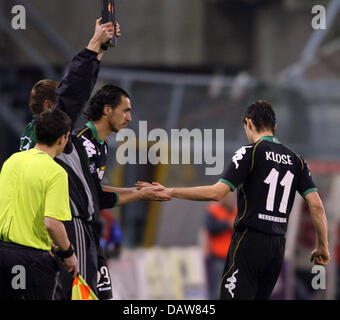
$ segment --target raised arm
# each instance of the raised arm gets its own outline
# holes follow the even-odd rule
[[[106,24],[101,25],[101,18],[96,21],[95,31],[87,47],[75,56],[72,60],[69,66],[68,71],[62,80],[57,90],[57,101],[56,108],[60,109],[69,115],[73,124],[76,122],[85,104],[89,99],[92,91],[96,82],[99,71],[100,63],[103,53],[101,45],[105,43],[112,38],[115,32],[117,36],[120,36],[120,29],[118,23],[114,29],[111,22]]]
[[[96,21],[96,26],[95,33],[93,37],[90,41],[87,47],[87,49],[98,53],[97,59],[101,62],[103,55],[105,51],[106,50],[102,49],[102,44],[104,44],[109,40],[106,40],[108,36],[111,40],[114,35],[118,37],[122,36],[121,35],[120,26],[118,22],[115,22],[114,28],[113,28],[111,23],[107,23],[102,25],[100,25],[101,19],[101,18]]]

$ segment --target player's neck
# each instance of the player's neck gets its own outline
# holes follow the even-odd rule
[[[42,151],[46,153],[52,158],[54,159],[56,156],[57,150],[57,146],[55,145],[51,147],[48,146],[43,144],[37,143],[36,144],[34,148],[35,149]]]
[[[268,136],[274,136],[273,132],[269,130],[264,130],[266,131],[261,131],[260,133],[256,132],[253,134],[253,143],[254,143],[263,137]]]
[[[111,128],[108,127],[106,122],[104,121],[98,120],[100,121],[92,121],[96,129],[98,138],[101,140],[105,140],[112,132]]]

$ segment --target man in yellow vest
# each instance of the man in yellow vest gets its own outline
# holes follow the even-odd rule
[[[238,211],[235,203],[234,194],[229,193],[218,202],[212,202],[208,205],[206,219],[207,241],[207,271],[208,289],[209,299],[213,300],[218,298],[218,292],[225,261],[228,251],[233,231],[233,224]]]
[[[78,272],[78,262],[62,221],[71,220],[68,187],[68,180],[66,171],[53,160],[55,156],[61,154],[67,142],[71,127],[71,120],[65,113],[59,110],[50,110],[40,114],[37,120],[36,129],[37,142],[34,149],[13,154],[3,165],[0,176],[0,300],[24,299],[31,300],[50,300],[54,298],[57,283],[58,265],[54,257],[50,253],[53,242],[58,248],[58,254],[65,269],[75,277]]]

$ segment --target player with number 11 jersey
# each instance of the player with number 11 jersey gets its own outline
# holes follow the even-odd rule
[[[250,144],[239,148],[235,153],[221,179],[213,185],[181,188],[167,188],[166,191],[170,197],[197,201],[212,200],[220,200],[229,192],[237,189],[238,195],[238,212],[234,225],[234,233],[229,247],[221,282],[219,298],[225,300],[255,300],[269,299],[281,271],[285,249],[285,235],[287,230],[288,220],[294,201],[296,191],[300,193],[308,205],[316,235],[316,246],[311,255],[311,261],[321,265],[327,265],[330,259],[328,250],[327,229],[327,221],[323,205],[314,184],[307,164],[301,157],[279,142],[275,136],[276,124],[276,118],[275,113],[271,105],[265,101],[258,100],[247,108],[243,119],[245,132]],[[143,188],[150,185],[145,182],[137,182],[137,188]]]
[[[249,228],[265,233],[277,235],[286,235],[289,214],[292,208],[296,192],[297,191],[304,197],[310,192],[317,190],[313,182],[308,166],[304,160],[299,156],[279,142],[277,138],[273,136],[264,136],[253,144],[244,146],[238,150],[232,158],[229,166],[220,181],[229,185],[232,191],[239,187],[238,192],[238,213],[235,223],[235,230],[242,230]]]

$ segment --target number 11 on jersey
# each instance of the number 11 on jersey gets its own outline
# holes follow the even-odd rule
[[[269,211],[273,212],[274,208],[275,199],[277,186],[278,182],[279,172],[274,168],[272,168],[272,169],[267,177],[263,182],[269,185],[269,187],[266,204],[266,210]],[[284,190],[279,209],[279,212],[284,213],[286,213],[288,204],[288,200],[290,193],[291,188],[294,177],[294,174],[290,171],[288,170],[283,178],[280,183],[281,186],[284,187]]]

